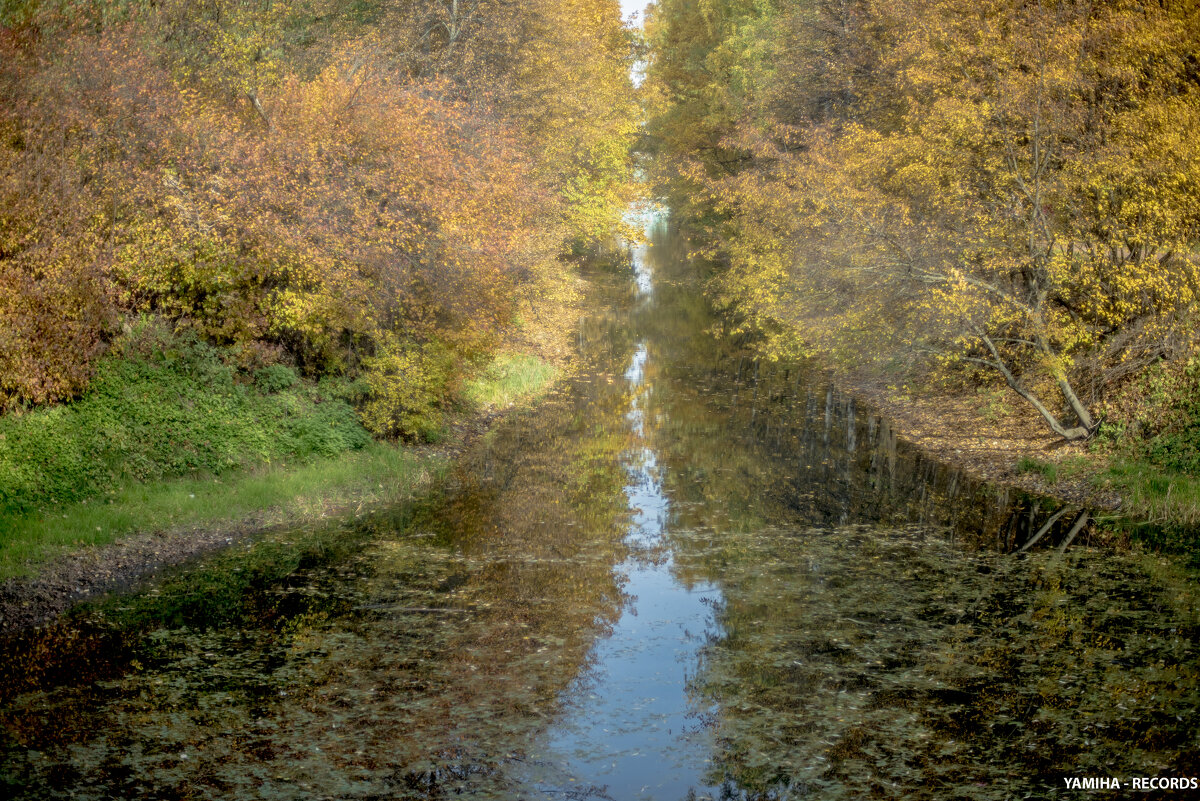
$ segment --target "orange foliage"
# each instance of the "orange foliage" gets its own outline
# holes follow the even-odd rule
[[[342,366],[348,339],[369,347],[382,331],[397,331],[414,340],[443,339],[466,351],[481,346],[510,316],[514,290],[554,256],[552,202],[543,188],[528,178],[528,167],[502,127],[436,97],[433,86],[393,83],[381,72],[345,59],[309,82],[291,78],[261,100],[261,118],[193,101],[180,128],[187,145],[163,176],[158,218],[147,220],[126,245],[120,275],[132,294],[153,307],[196,320],[210,337],[235,341],[264,337],[281,338],[320,369]]]
[[[632,45],[614,0],[535,0],[518,4],[488,0],[421,0],[362,9],[318,0],[163,2],[146,5],[84,0],[68,4],[32,3],[0,16],[0,407],[51,402],[77,394],[124,316],[149,312],[246,355],[283,350],[309,373],[369,371],[400,354],[435,354],[443,393],[464,361],[488,349],[515,319],[516,303],[554,294],[564,268],[557,259],[571,244],[602,241],[617,231],[632,186],[629,147],[636,132],[636,108],[628,71]],[[408,398],[410,388],[390,387],[385,394]]]
[[[77,34],[51,59],[34,60],[32,39],[6,35],[3,94],[16,100],[0,118],[6,140],[0,159],[4,208],[0,215],[1,397],[8,403],[43,403],[78,393],[120,310],[163,314],[220,342],[247,344],[266,339],[287,345],[296,359],[317,372],[354,366],[384,340],[441,341],[463,356],[484,348],[511,317],[517,293],[555,260],[561,239],[558,202],[501,123],[472,108],[438,98],[446,93],[437,84],[398,81],[373,64],[368,51],[350,52],[310,80],[292,76],[249,100],[224,102],[191,90],[148,57],[131,30],[111,30],[97,35]]]

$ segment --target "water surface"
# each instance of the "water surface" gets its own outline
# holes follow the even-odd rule
[[[1066,796],[1062,776],[1198,776],[1197,599],[1193,575],[1167,557],[1099,547],[1072,509],[970,481],[906,448],[887,422],[834,391],[818,372],[803,365],[762,363],[731,339],[718,339],[683,242],[660,219],[628,269],[594,271],[590,312],[579,325],[580,370],[535,410],[506,422],[467,456],[435,500],[350,521],[279,532],[6,643],[0,681],[4,791],[13,798],[285,798],[289,799],[560,798],[1013,798]]]

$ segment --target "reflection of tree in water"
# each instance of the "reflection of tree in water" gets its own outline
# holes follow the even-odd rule
[[[716,610],[717,634],[705,649],[691,688],[702,719],[713,728],[721,748],[708,781],[726,798],[1004,798],[1057,793],[1061,775],[1195,775],[1198,767],[1198,597],[1193,580],[1169,576],[1150,557],[1081,548],[1080,511],[976,483],[907,449],[887,422],[838,394],[804,364],[756,362],[733,342],[694,335],[712,327],[706,311],[692,303],[678,264],[669,255],[655,264],[658,306],[648,324],[673,345],[652,357],[655,390],[647,404],[648,426],[676,512],[668,529],[676,571],[685,583],[717,582],[725,598]],[[670,241],[650,251],[652,256],[670,253]]]
[[[732,503],[752,513],[762,501],[786,517],[809,524],[842,525],[857,523],[918,524],[949,527],[966,546],[1013,550],[1034,535],[1062,506],[1058,502],[976,482],[963,474],[927,458],[899,440],[890,423],[835,391],[803,364],[758,364],[732,356],[709,363],[672,364],[663,369],[669,379],[657,397],[666,429],[661,444],[676,480],[674,486],[685,493]],[[1061,543],[1078,519],[1079,509],[1057,518],[1041,545]],[[706,391],[706,387],[738,387],[737,393]]]
[[[14,797],[139,798],[237,797],[430,798],[463,791],[484,798],[511,795],[510,771],[517,764],[526,772],[541,730],[558,713],[562,691],[583,671],[593,640],[612,625],[625,601],[616,567],[624,558],[628,512],[619,455],[628,446],[625,387],[595,378],[628,354],[608,331],[606,347],[595,352],[599,372],[578,377],[590,390],[557,394],[530,414],[503,425],[449,480],[447,499],[421,511],[379,515],[364,525],[319,536],[298,532],[290,539],[309,541],[300,551],[282,547],[284,566],[260,569],[243,554],[168,582],[158,592],[109,606],[108,646],[124,643],[125,655],[106,653],[126,670],[93,687],[47,677],[4,708],[6,778]],[[53,717],[62,716],[71,736],[45,731]],[[128,637],[111,629],[119,619],[132,628]],[[338,544],[341,536],[356,543],[348,552]],[[263,574],[245,581],[243,568]],[[68,646],[65,630],[56,645]]]
[[[654,391],[647,403],[648,428],[678,506],[727,517],[726,524],[755,528],[767,521],[827,525],[878,523],[902,526],[915,523],[951,527],[960,540],[975,547],[1014,549],[1030,539],[1054,513],[1059,503],[982,484],[925,457],[899,440],[890,422],[833,389],[821,371],[804,362],[762,359],[740,335],[712,336],[721,325],[696,289],[698,265],[688,259],[686,241],[678,231],[661,227],[652,232],[653,246],[646,253],[656,278],[655,304],[640,315],[637,326],[650,344]],[[1056,520],[1039,547],[1063,541],[1079,515],[1070,513]]]
[[[746,798],[786,798],[811,793],[822,798],[1017,798],[1056,792],[1062,775],[1195,775],[1200,694],[1192,681],[1200,666],[1196,643],[1200,629],[1194,584],[1184,581],[1165,584],[1150,561],[1091,551],[1024,558],[963,553],[921,529],[880,530],[857,526],[793,531],[767,530],[728,537],[697,533],[679,539],[693,559],[692,569],[720,580],[726,600],[717,617],[724,632],[708,645],[693,687],[699,703],[718,707],[713,724],[723,750],[710,781],[728,780]]]

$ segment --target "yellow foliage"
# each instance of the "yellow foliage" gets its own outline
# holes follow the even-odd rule
[[[692,53],[681,77],[664,65],[651,73],[665,145],[692,159],[706,142],[678,134],[706,112],[722,118],[720,152],[743,154],[733,169],[719,170],[711,155],[699,157],[707,169],[684,173],[719,225],[729,270],[716,283],[718,301],[778,350],[787,338],[859,365],[865,360],[894,364],[927,355],[939,367],[987,365],[1036,406],[1045,387],[1053,387],[1079,427],[1062,424],[1075,437],[1095,426],[1086,406],[1133,364],[1171,354],[1193,336],[1200,286],[1200,88],[1195,79],[1194,53],[1200,52],[1200,13],[1191,2],[1148,7],[1123,0],[1029,4],[1003,0],[899,0],[885,6],[868,0],[835,6],[782,1],[774,7],[780,24],[756,29],[745,3],[713,3],[742,19],[673,44],[677,52]],[[765,51],[782,55],[771,70],[757,69],[746,110],[731,115],[715,88],[714,58],[732,51],[753,66]],[[680,34],[696,24],[679,3],[660,3],[658,30]],[[738,38],[748,29],[775,41],[756,50]],[[1058,409],[1039,407],[1054,428]]]
[[[452,369],[452,359],[445,349],[436,344],[421,346],[402,341],[393,335],[385,336],[376,355],[367,359],[365,366],[370,396],[360,415],[368,430],[379,436],[413,439],[435,439],[441,427],[441,414]]]
[[[23,29],[0,32],[0,150],[0,309],[0,405],[59,400],[85,387],[90,364],[122,313],[154,313],[248,352],[281,347],[308,373],[356,371],[368,363],[397,375],[399,354],[450,353],[454,360],[472,359],[491,348],[513,327],[518,304],[549,298],[568,266],[559,257],[573,246],[601,242],[622,229],[621,217],[634,192],[630,151],[639,121],[629,70],[634,46],[614,0],[513,3],[497,0],[423,0],[368,8],[315,0],[222,0],[201,4],[168,0],[148,5],[80,4],[73,18],[49,3],[31,10]],[[454,370],[429,373],[449,382]],[[394,420],[388,430],[412,433]]]

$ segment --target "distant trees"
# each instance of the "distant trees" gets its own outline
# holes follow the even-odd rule
[[[311,374],[369,371],[408,353],[405,371],[386,370],[370,382],[378,397],[407,398],[424,408],[453,382],[460,363],[493,347],[522,299],[536,298],[561,277],[563,252],[611,236],[633,188],[629,150],[638,118],[628,71],[631,43],[614,1],[365,3],[307,2],[165,2],[146,7],[99,0],[81,4],[44,3],[15,8],[0,30],[0,322],[0,403],[8,407],[68,398],[86,386],[92,361],[131,313],[162,315],[252,359],[280,350]],[[406,409],[376,407],[368,422],[380,433],[411,435]]]
[[[708,70],[719,53],[742,52],[736,63],[753,79],[745,90],[708,90],[727,99],[707,106],[725,114],[722,147],[742,160],[732,171],[711,157],[693,162],[693,174],[705,174],[706,211],[732,240],[729,271],[717,285],[719,299],[761,331],[860,361],[920,364],[946,375],[975,365],[995,372],[1066,439],[1088,437],[1098,424],[1094,405],[1125,378],[1156,359],[1182,354],[1194,345],[1200,222],[1200,10],[1191,2],[1143,3],[1133,0],[969,3],[953,1],[736,3],[723,2],[725,36],[708,50]],[[661,94],[677,93],[681,81],[658,66],[650,72]],[[671,129],[672,104],[657,123]],[[664,35],[677,20],[659,22]]]

